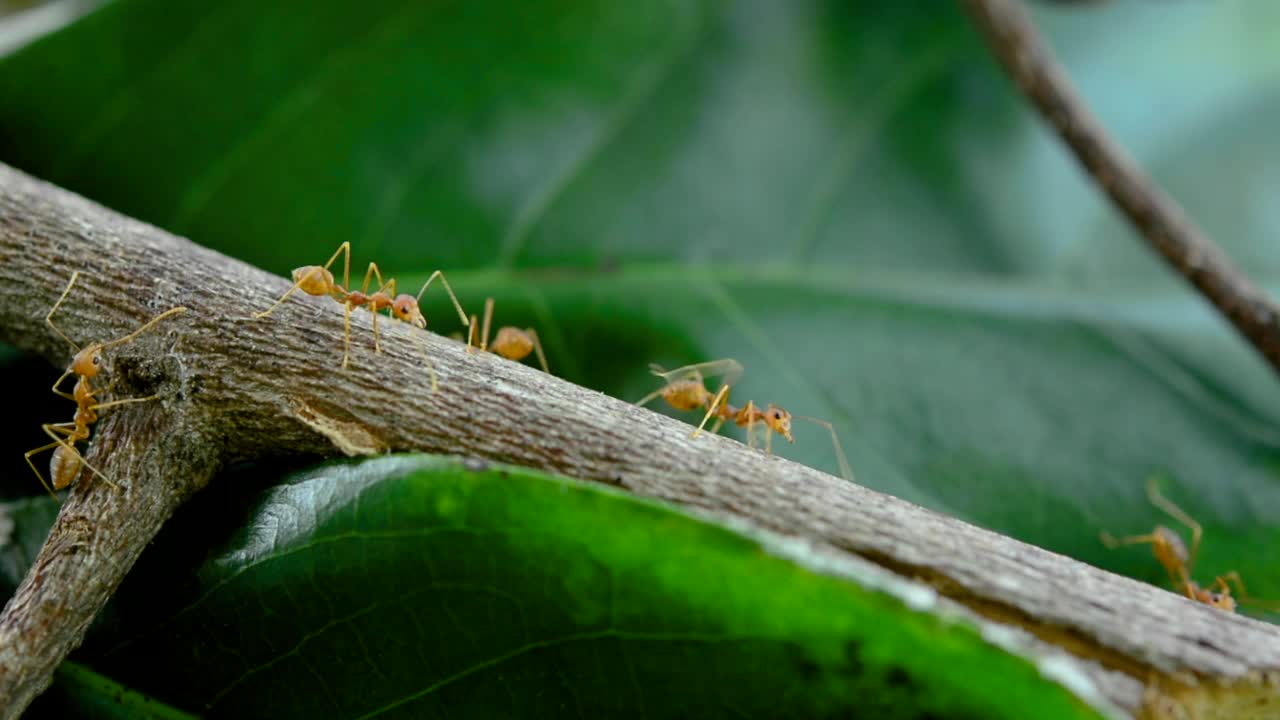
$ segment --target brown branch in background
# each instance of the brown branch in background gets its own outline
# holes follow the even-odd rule
[[[1080,98],[1041,37],[1020,0],[961,0],[992,50],[1021,89],[1074,152],[1079,161],[1148,242],[1178,272],[1197,288],[1280,373],[1280,308],[1237,267],[1136,164],[1123,148],[1115,143]]]
[[[805,552],[839,555],[845,565],[870,562],[932,586],[913,588],[933,611],[962,619],[1070,685],[1088,703],[1142,714],[1154,702],[1177,702],[1182,707],[1280,709],[1280,627],[1227,613],[987,531],[712,434],[691,440],[689,425],[493,355],[467,352],[461,344],[398,322],[383,327],[381,355],[372,353],[369,315],[354,315],[351,367],[341,371],[343,310],[328,298],[291,299],[263,321],[249,318],[278,298],[288,282],[0,165],[0,338],[64,365],[70,352],[43,320],[75,269],[82,278],[59,312],[59,326],[80,342],[119,337],[172,306],[189,308],[131,343],[114,349],[110,370],[125,396],[159,395],[161,399],[111,411],[96,427],[85,458],[121,482],[122,491],[83,477],[75,485],[32,569],[0,616],[0,718],[15,717],[49,682],[56,664],[80,642],[90,622],[169,515],[229,461],[290,453],[363,454],[410,450],[477,456],[592,480],[700,510],[743,518],[756,526],[808,540]],[[433,394],[416,343],[423,343],[439,374],[439,390]]]

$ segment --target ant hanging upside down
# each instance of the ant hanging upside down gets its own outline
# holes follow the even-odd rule
[[[97,394],[109,392],[110,388],[94,388],[93,381],[103,368],[103,350],[129,342],[165,318],[185,312],[186,307],[175,307],[156,316],[133,332],[112,341],[91,344],[82,349],[54,324],[52,317],[70,293],[79,275],[76,270],[62,294],[44,319],[51,329],[70,344],[76,353],[70,365],[54,384],[52,390],[55,394],[73,400],[77,405],[77,411],[71,422],[42,424],[42,429],[54,442],[26,452],[24,457],[47,491],[56,498],[55,491],[69,486],[80,474],[83,465],[115,488],[120,489],[106,474],[87,462],[76,447],[77,443],[87,441],[90,436],[90,427],[98,418],[98,412],[111,407],[154,400],[157,396],[97,402]],[[50,482],[46,482],[31,459],[32,455],[54,448],[50,463]],[[71,394],[59,389],[63,381],[73,373],[78,379]]]
[[[381,352],[377,321],[381,311],[385,309],[391,318],[425,329],[428,324],[420,308],[420,301],[426,290],[437,277],[441,280],[464,326],[469,326],[469,320],[441,270],[432,273],[417,295],[396,294],[397,284],[394,278],[384,281],[376,263],[370,262],[360,290],[350,290],[350,242],[343,242],[323,266],[303,266],[292,270],[293,285],[269,308],[252,316],[255,320],[265,318],[297,290],[313,296],[329,296],[345,308],[343,369],[349,365],[350,319],[353,310],[363,307],[372,314],[375,352]],[[344,256],[343,281],[338,284],[329,268],[340,256]],[[434,369],[423,348],[419,348],[423,355],[430,373],[433,393],[437,388],[437,379]],[[369,292],[371,281],[376,278],[378,285],[373,292]]]
[[[694,438],[698,437],[712,416],[717,420],[709,432],[716,433],[725,422],[729,421],[747,430],[748,445],[754,447],[757,429],[764,431],[765,452],[771,455],[771,437],[776,432],[790,443],[794,443],[791,427],[792,417],[805,420],[826,428],[830,433],[842,476],[853,483],[854,477],[834,428],[829,422],[808,416],[794,416],[782,408],[772,404],[762,408],[751,401],[738,408],[728,403],[730,390],[744,372],[742,365],[733,359],[727,358],[667,370],[655,364],[650,365],[650,373],[665,380],[665,385],[636,402],[642,406],[660,396],[673,409],[686,411],[705,408],[706,412],[700,424],[690,435]],[[705,377],[722,376],[722,384],[714,395],[705,387]]]
[[[1169,575],[1172,584],[1180,593],[1197,602],[1234,613],[1238,602],[1279,610],[1280,606],[1272,607],[1271,603],[1250,597],[1239,574],[1235,570],[1217,577],[1212,585],[1202,587],[1191,576],[1203,534],[1201,526],[1184,511],[1161,494],[1154,477],[1147,480],[1146,487],[1147,496],[1151,503],[1190,529],[1192,534],[1190,551],[1178,532],[1159,524],[1148,534],[1117,538],[1105,531],[1100,534],[1103,544],[1112,549],[1126,545],[1151,544],[1153,554]],[[1232,596],[1233,585],[1237,594]]]

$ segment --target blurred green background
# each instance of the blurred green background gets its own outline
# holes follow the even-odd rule
[[[1275,374],[1135,237],[1011,88],[954,3],[730,0],[412,2],[388,0],[181,5],[155,0],[120,0],[0,60],[0,160],[275,273],[324,260],[346,239],[360,268],[371,259],[412,286],[443,268],[470,313],[495,296],[498,323],[538,328],[555,374],[628,400],[655,387],[645,367],[736,357],[747,369],[734,394],[834,422],[860,483],[1099,566],[1159,584],[1165,576],[1146,550],[1106,550],[1098,533],[1137,534],[1168,520],[1146,502],[1142,482],[1157,473],[1167,494],[1206,527],[1197,578],[1238,570],[1256,595],[1280,599],[1280,393]],[[1035,17],[1104,124],[1256,280],[1274,292],[1280,284],[1280,140],[1280,56],[1273,47],[1280,6],[1272,2],[1166,3],[1121,0],[1081,9],[1035,5]],[[834,473],[836,460],[825,430],[800,423],[795,446],[776,445],[778,453]],[[39,491],[19,455],[41,441],[35,430],[6,450],[7,494]],[[67,414],[33,381],[22,402],[42,408],[31,426]],[[57,376],[46,364],[8,354],[9,377]],[[426,307],[433,329],[448,334],[458,325],[439,295]]]

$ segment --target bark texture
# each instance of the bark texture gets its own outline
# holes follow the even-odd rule
[[[34,567],[0,617],[0,703],[13,718],[48,684],[53,667],[80,641],[90,621],[168,516],[226,462],[288,452],[336,454],[409,450],[470,455],[554,471],[701,509],[736,516],[768,529],[806,538],[832,552],[873,562],[934,587],[955,610],[1049,667],[1069,667],[1081,696],[1130,716],[1205,709],[1204,717],[1248,717],[1235,709],[1280,713],[1280,628],[1192,603],[1173,594],[948,518],[718,436],[690,440],[688,425],[489,354],[468,354],[462,344],[398,323],[382,323],[384,354],[372,354],[368,314],[353,316],[353,367],[341,372],[342,309],[329,299],[292,299],[264,321],[247,318],[272,303],[289,283],[0,165],[0,338],[65,365],[71,352],[43,321],[74,269],[83,276],[57,316],[61,327],[80,344],[122,336],[171,306],[190,308],[132,343],[111,349],[108,365],[120,396],[160,395],[158,400],[112,411],[98,424],[86,458],[126,487],[120,492],[93,478],[77,483]],[[423,344],[439,372],[439,391],[433,394],[414,342]]]

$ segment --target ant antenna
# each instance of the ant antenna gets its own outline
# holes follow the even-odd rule
[[[152,327],[160,321],[169,317],[183,313],[188,309],[184,306],[178,306],[165,311],[157,315],[137,329],[125,336],[99,345],[99,349],[102,349],[131,341]]]
[[[850,482],[856,482],[852,471],[833,425],[830,422],[809,416],[799,415],[793,417],[811,422],[826,428],[830,431],[834,449],[835,449],[840,470],[844,479]]]
[[[461,306],[456,296],[443,273],[441,270],[435,270],[420,290],[416,297],[416,301],[420,303],[421,299],[426,290],[435,279],[439,277],[449,296],[454,306],[463,325],[469,327],[470,321]]]
[[[47,314],[45,319],[47,324],[61,337],[71,345],[74,352],[80,352],[79,346],[75,343],[54,324],[52,320],[53,315],[69,295],[79,275],[79,271],[74,271],[66,287],[61,295]]]

